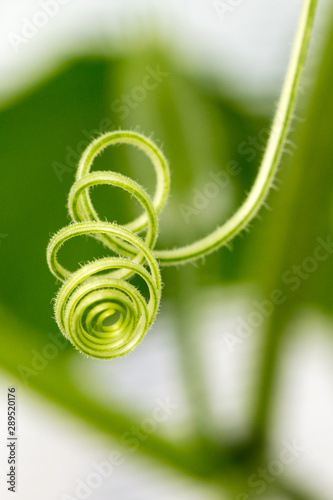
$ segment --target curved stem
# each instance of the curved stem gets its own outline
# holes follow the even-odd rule
[[[305,0],[303,6],[297,34],[284,85],[276,113],[267,147],[255,182],[247,198],[235,214],[225,223],[209,235],[194,243],[183,247],[171,250],[158,250],[153,253],[162,265],[172,265],[178,263],[183,263],[197,259],[219,248],[241,232],[255,216],[267,197],[278,168],[279,163],[284,146],[296,101],[299,86],[313,27],[315,12],[318,0]]]
[[[264,202],[272,185],[287,136],[312,30],[317,0],[304,0],[303,8],[291,60],[265,154],[255,182],[247,198],[235,214],[223,225],[206,237],[190,245],[173,250],[154,250],[157,233],[157,218],[168,196],[170,177],[168,163],[159,147],[141,134],[129,131],[120,131],[107,133],[96,139],[85,150],[79,163],[75,182],[69,194],[69,210],[73,223],[59,231],[50,241],[47,251],[47,260],[51,271],[56,277],[65,282],[55,302],[55,312],[60,329],[82,353],[95,357],[107,359],[126,354],[138,344],[154,320],[161,296],[161,280],[157,259],[164,265],[183,263],[199,258],[217,249],[241,232],[254,217]],[[107,146],[125,144],[137,147],[148,156],[154,166],[157,181],[155,193],[152,199],[137,183],[118,173],[90,172],[94,160]],[[135,197],[143,207],[145,213],[125,226],[100,221],[91,201],[89,190],[100,183],[119,187]],[[100,239],[111,251],[130,258],[126,260],[114,257],[100,260],[99,264],[86,265],[72,274],[57,261],[57,252],[65,241],[80,235],[87,235]],[[150,292],[150,300],[148,304],[137,288],[125,281],[135,273],[145,280]],[[151,278],[146,274],[145,263],[150,268]],[[146,229],[145,240],[137,236]]]

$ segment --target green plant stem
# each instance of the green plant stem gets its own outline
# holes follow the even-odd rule
[[[157,312],[161,295],[161,278],[156,258],[163,266],[183,263],[199,258],[217,249],[241,232],[254,217],[265,201],[273,182],[287,136],[312,30],[317,0],[304,0],[299,26],[285,82],[265,153],[256,180],[245,201],[234,215],[223,225],[206,237],[190,245],[173,250],[154,250],[157,233],[157,216],[165,203],[169,190],[169,166],[161,150],[149,139],[140,134],[129,131],[109,132],[94,140],[85,150],[79,163],[75,182],[69,194],[69,212],[74,223],[59,231],[50,241],[47,251],[47,259],[50,270],[56,277],[65,282],[55,302],[55,314],[60,329],[81,353],[101,359],[109,359],[129,353],[141,340],[153,322]],[[117,173],[90,172],[94,160],[107,146],[125,144],[136,146],[148,156],[154,167],[157,181],[155,194],[152,200],[137,183]],[[137,219],[123,227],[113,223],[101,222],[91,202],[90,189],[99,184],[108,184],[119,187],[136,197],[144,209],[144,213]],[[101,240],[108,249],[128,258],[132,258],[132,262],[113,257],[85,266],[72,274],[58,263],[57,253],[62,244],[73,237],[86,234]],[[148,304],[138,290],[125,280],[136,273],[146,281],[150,294],[150,300]],[[147,229],[145,241],[135,234]],[[147,262],[150,272],[149,276],[144,266]]]
[[[291,292],[290,287],[282,281],[283,274],[295,265],[301,264],[304,259],[312,254],[317,244],[318,236],[324,237],[331,234],[330,214],[326,211],[331,201],[332,171],[331,165],[327,160],[331,152],[331,143],[329,137],[333,104],[331,97],[332,58],[333,37],[331,33],[321,65],[321,72],[307,113],[310,127],[303,130],[298,138],[299,149],[292,162],[293,170],[286,170],[284,178],[285,189],[277,195],[274,212],[270,214],[268,224],[271,232],[264,236],[271,241],[263,251],[267,252],[271,259],[259,270],[266,278],[263,291],[266,297],[276,288],[280,289],[287,298],[286,302],[276,308],[268,323],[265,334],[266,338],[261,369],[258,400],[256,405],[252,444],[256,448],[263,448],[269,436],[272,408],[275,403],[276,385],[278,381],[281,346],[285,339],[289,322],[297,312],[299,307],[309,303],[313,306],[328,307],[327,311],[331,313],[330,290],[331,284],[329,278],[331,270],[329,262],[321,265],[313,275],[301,282],[299,289]],[[318,212],[327,214],[320,218],[313,216]],[[259,255],[258,261],[265,260]],[[329,303],[322,299],[327,296]],[[317,135],[314,139],[314,130]]]
[[[227,222],[209,235],[196,242],[178,249],[168,250],[157,250],[153,253],[162,265],[171,265],[177,263],[183,263],[200,258],[221,247],[242,231],[256,215],[263,204],[269,192],[275,177],[288,133],[296,101],[301,77],[311,36],[315,15],[316,8],[318,0],[305,0],[303,6],[299,25],[287,74],[266,150],[255,182],[249,194],[243,204]]]
[[[55,303],[55,316],[59,327],[62,332],[81,353],[100,359],[110,359],[124,355],[136,347],[152,324],[157,313],[161,296],[161,278],[158,264],[152,252],[157,236],[157,216],[164,204],[169,190],[169,170],[167,162],[162,153],[151,141],[140,134],[128,131],[107,133],[96,139],[86,148],[79,163],[75,182],[69,194],[68,207],[73,223],[61,230],[51,238],[47,250],[47,262],[52,273],[64,283],[57,296]],[[153,199],[134,181],[118,173],[110,172],[90,172],[94,159],[108,146],[126,143],[137,147],[147,155],[154,167],[157,180],[156,191]],[[114,223],[101,222],[91,202],[90,193],[91,187],[108,184],[122,189],[136,198],[144,210],[144,214],[125,226],[120,226]],[[130,258],[118,257],[108,257],[83,266],[73,273],[63,267],[58,261],[58,252],[63,244],[72,238],[83,235],[88,235],[99,240],[112,251]],[[150,296],[148,304],[139,290],[127,281],[132,275],[138,275],[147,285]],[[136,234],[146,229],[145,241]]]
[[[196,273],[192,266],[187,266],[174,269],[174,293],[173,297],[175,324],[176,330],[180,367],[192,418],[191,419],[196,436],[202,441],[204,447],[209,446],[209,442],[212,437],[211,433],[212,425],[208,391],[208,386],[205,379],[205,373],[202,353],[202,349],[198,333],[196,309],[195,305],[197,284],[196,286]]]

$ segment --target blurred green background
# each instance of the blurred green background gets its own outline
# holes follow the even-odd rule
[[[333,30],[326,30],[323,45],[310,53],[316,70],[308,69],[288,144],[278,174],[277,190],[270,193],[268,203],[246,233],[236,238],[230,249],[224,248],[194,265],[162,269],[164,286],[160,317],[140,346],[127,357],[103,363],[84,358],[60,337],[53,318],[52,301],[59,287],[47,267],[45,253],[50,236],[69,223],[66,202],[78,159],[89,140],[102,132],[122,128],[141,130],[162,145],[172,170],[171,196],[161,218],[158,249],[186,244],[212,230],[236,210],[253,183],[266,142],[275,102],[269,101],[270,114],[262,111],[259,94],[257,106],[247,107],[243,97],[232,94],[226,84],[217,85],[208,74],[188,70],[179,57],[154,32],[124,52],[108,56],[87,49],[87,54],[68,58],[14,98],[2,101],[0,112],[1,159],[0,270],[0,361],[4,379],[19,388],[19,395],[33,401],[37,392],[45,401],[47,411],[66,421],[103,445],[102,449],[120,449],[127,463],[143,458],[142,475],[149,471],[148,484],[158,484],[160,471],[169,471],[162,491],[135,483],[136,468],[114,473],[98,488],[92,488],[87,498],[161,498],[290,499],[300,500],[328,498],[322,476],[323,447],[314,429],[321,427],[332,434],[332,406],[320,406],[320,399],[332,398],[332,373],[324,372],[327,394],[309,356],[317,350],[317,364],[332,363],[332,196]],[[136,179],[152,193],[154,182],[152,168],[139,152],[123,146],[105,151],[93,168],[119,171]],[[84,483],[94,469],[89,463],[84,468],[66,466],[66,490],[52,497],[62,466],[52,472],[53,481],[44,490],[23,475],[20,494],[38,498],[79,498],[75,492],[80,478]],[[135,216],[137,208],[133,201],[115,189],[100,187],[92,195],[99,214],[123,224]],[[88,238],[68,244],[61,257],[74,271],[79,263],[106,254],[99,244]],[[177,406],[168,419],[149,431],[142,423],[166,397]],[[296,439],[301,440],[307,452],[289,466],[278,461],[282,450]],[[134,435],[133,425],[141,429],[137,449],[132,450],[124,436]],[[310,409],[301,405],[305,390],[319,397]],[[324,449],[332,463],[332,441],[328,433]],[[142,87],[148,73],[156,84],[151,91]],[[278,289],[283,300],[273,305],[272,292]],[[327,258],[319,260],[314,257],[318,244]],[[298,390],[287,392],[280,388],[292,386],[296,376]],[[41,468],[48,468],[49,457],[43,455]],[[116,489],[119,474],[124,488]],[[268,470],[268,479],[263,479],[261,469]],[[21,457],[19,464],[24,469],[26,457]],[[301,409],[297,420],[294,407]],[[43,409],[35,418],[43,419]],[[294,423],[284,428],[282,422]]]

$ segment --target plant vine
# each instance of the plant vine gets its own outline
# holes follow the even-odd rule
[[[159,147],[143,135],[132,131],[109,132],[92,141],[81,157],[76,174],[76,179],[69,193],[68,210],[73,222],[52,237],[47,249],[47,261],[51,271],[63,284],[55,300],[55,317],[61,331],[81,353],[94,358],[108,359],[124,355],[138,345],[156,317],[161,297],[161,278],[159,266],[181,264],[203,257],[224,245],[241,232],[256,215],[266,199],[274,180],[287,136],[295,105],[313,25],[317,0],[305,0],[287,74],[263,159],[253,186],[244,202],[231,218],[209,235],[187,246],[170,250],[155,250],[158,233],[158,217],[167,199],[170,185],[170,175],[167,161]],[[135,146],[146,154],[154,166],[156,175],[156,190],[152,199],[138,183],[119,173],[103,171],[91,172],[93,161],[106,147],[122,143]],[[100,184],[112,185],[126,191],[137,199],[144,211],[140,217],[125,225],[101,221],[93,206],[89,189]],[[57,257],[59,248],[68,240],[81,235],[87,235],[98,239],[115,255],[81,266],[74,274],[60,265]],[[145,281],[149,292],[149,301],[128,281],[135,273]],[[139,235],[145,231],[144,239]]]

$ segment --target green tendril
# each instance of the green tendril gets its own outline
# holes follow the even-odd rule
[[[133,349],[142,339],[156,317],[161,296],[161,278],[158,263],[153,254],[153,250],[157,237],[157,217],[168,197],[170,178],[167,161],[155,144],[140,134],[132,132],[111,132],[100,137],[92,142],[85,151],[79,163],[76,180],[69,193],[68,208],[73,223],[59,231],[50,241],[47,251],[48,264],[52,273],[64,283],[57,296],[55,303],[55,317],[61,331],[81,353],[94,358],[108,359],[124,355]],[[150,159],[156,171],[157,185],[153,200],[137,183],[123,175],[111,172],[90,172],[94,159],[105,147],[122,143],[138,146]],[[102,184],[119,187],[135,197],[144,209],[143,214],[135,220],[123,226],[112,223],[100,221],[91,201],[89,188]],[[57,258],[60,247],[71,238],[86,235],[99,239],[107,247],[121,257],[111,256],[83,266],[73,273],[61,266]],[[126,280],[135,274],[140,276],[147,285],[150,297],[148,302],[136,288]],[[145,230],[146,234],[144,240],[136,234]]]
[[[242,231],[255,216],[265,200],[274,180],[290,125],[312,30],[317,0],[305,0],[287,75],[265,153],[257,177],[251,190],[243,204],[229,220],[209,235],[187,246],[170,250],[155,250],[158,228],[158,216],[164,206],[169,192],[170,178],[168,163],[160,149],[150,140],[141,134],[129,131],[120,131],[107,133],[96,139],[85,150],[79,163],[75,181],[69,193],[68,208],[73,223],[59,231],[50,241],[47,251],[47,259],[50,270],[58,279],[64,282],[55,300],[55,317],[60,329],[79,351],[90,357],[108,359],[124,355],[136,347],[152,324],[157,314],[161,297],[161,280],[159,265],[172,265],[195,260],[221,247]],[[157,180],[155,193],[152,199],[139,184],[124,175],[112,172],[90,172],[94,160],[106,147],[120,143],[136,146],[148,156],[154,166]],[[90,188],[101,184],[119,187],[135,197],[144,209],[142,215],[128,224],[121,226],[114,223],[100,221],[90,198]],[[80,235],[87,235],[98,239],[111,251],[119,255],[103,258],[83,266],[73,273],[61,266],[57,258],[58,251],[67,240]],[[149,301],[145,299],[140,292],[128,280],[134,275],[140,276],[146,284],[149,291]],[[145,230],[145,239],[138,235]]]

